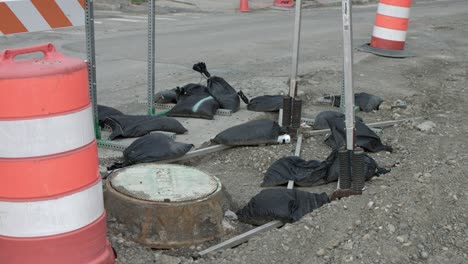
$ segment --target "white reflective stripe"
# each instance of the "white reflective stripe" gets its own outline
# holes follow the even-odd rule
[[[404,42],[406,38],[406,31],[397,30],[384,28],[376,26],[374,26],[373,33],[372,35],[375,37],[388,40],[397,41],[402,41]]]
[[[410,14],[410,8],[397,6],[389,5],[381,3],[378,6],[378,8],[377,13],[380,14],[384,15],[389,16],[400,18],[409,18]]]
[[[57,5],[61,8],[63,12],[74,26],[78,26],[83,25],[85,20],[84,11],[82,7],[79,3],[78,0],[56,0]]]
[[[76,149],[84,146],[92,142],[95,138],[93,124],[92,109],[89,105],[86,109],[63,115],[33,119],[0,121],[0,158],[19,158],[43,156],[60,153]]]
[[[60,234],[76,230],[88,225],[100,217],[104,212],[102,185],[101,180],[98,183],[89,188],[73,194],[56,199],[42,201],[26,202],[14,202],[0,201],[0,235],[14,237],[29,237],[48,236]]]
[[[29,32],[47,30],[51,29],[50,25],[47,22],[32,3],[31,1],[10,1],[6,3],[8,6],[25,27]]]

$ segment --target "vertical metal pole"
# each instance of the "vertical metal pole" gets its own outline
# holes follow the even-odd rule
[[[89,92],[93,109],[93,115],[95,134],[97,139],[101,139],[101,131],[99,125],[97,102],[96,69],[95,46],[94,18],[93,0],[87,0],[86,3],[85,19],[86,39],[86,46],[88,65],[88,74]]]
[[[343,38],[344,60],[344,88],[345,106],[346,126],[347,150],[354,150],[354,127],[355,123],[354,108],[353,76],[353,68],[352,31],[352,7],[351,0],[343,0],[342,3],[343,27]]]
[[[148,27],[148,87],[147,91],[148,93],[147,97],[148,97],[147,105],[148,115],[155,115],[154,99],[155,87],[155,0],[149,0]]]
[[[296,97],[297,93],[297,76],[298,68],[299,48],[300,44],[301,24],[302,2],[302,0],[296,0],[296,11],[295,15],[294,36],[293,43],[292,64],[290,82],[289,92],[289,96],[294,97],[292,98]]]

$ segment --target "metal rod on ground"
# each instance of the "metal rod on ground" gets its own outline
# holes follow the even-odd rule
[[[208,248],[196,254],[196,257],[201,257],[210,253],[222,250],[236,246],[241,244],[247,241],[251,238],[263,232],[265,232],[284,225],[281,221],[272,221],[268,223],[253,229],[247,232],[240,235],[234,237],[214,246]]]
[[[297,138],[297,141],[295,151],[295,156],[299,157],[301,153],[301,148],[303,136],[302,134],[299,134]]]
[[[99,125],[97,102],[96,70],[95,47],[94,17],[94,11],[93,0],[86,0],[85,20],[86,42],[86,46],[88,69],[88,78],[89,92],[93,110],[93,115],[95,135],[97,139],[101,139],[101,131]]]
[[[298,68],[299,48],[300,44],[301,24],[302,2],[302,0],[296,0],[296,8],[294,30],[293,48],[292,57],[292,64],[290,82],[289,92],[289,96],[294,98],[297,94],[297,76]]]
[[[386,121],[378,122],[367,124],[368,127],[379,127],[383,128],[392,126],[398,124],[408,121],[413,121],[422,119],[422,117],[417,117],[415,118],[406,119],[396,120]],[[302,131],[302,133],[308,135],[306,136],[316,135],[320,135],[325,134],[330,132],[330,129],[321,129],[323,130],[318,130]]]
[[[347,139],[346,146],[348,150],[354,150],[354,124],[355,120],[354,111],[354,103],[353,80],[353,67],[352,32],[352,0],[343,0],[342,3],[343,29],[343,40],[344,62],[344,86],[345,104],[346,126],[346,133]]]
[[[148,24],[148,76],[147,103],[147,107],[148,115],[155,115],[154,99],[155,85],[155,0],[151,0],[149,1]]]

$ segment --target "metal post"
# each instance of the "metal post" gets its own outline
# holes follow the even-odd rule
[[[292,61],[292,65],[290,81],[289,96],[294,98],[297,94],[297,80],[298,64],[299,50],[300,42],[301,24],[302,2],[302,0],[296,0],[296,9],[295,18],[294,33],[293,46]]]
[[[85,19],[86,39],[86,45],[88,68],[88,75],[89,91],[93,109],[93,115],[95,134],[97,139],[101,139],[101,131],[99,125],[98,113],[97,104],[96,69],[95,46],[94,18],[93,0],[87,0],[86,3]]]
[[[148,87],[147,91],[148,93],[147,100],[148,98],[147,105],[148,115],[155,115],[154,99],[155,87],[155,0],[151,0],[147,3],[149,4],[148,23]]]
[[[344,88],[345,106],[346,126],[347,150],[354,150],[354,125],[355,120],[354,111],[354,103],[353,80],[353,61],[352,38],[352,7],[351,0],[343,0],[342,3],[343,27],[343,38],[344,60]]]

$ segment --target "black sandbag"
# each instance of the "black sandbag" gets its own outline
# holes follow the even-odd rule
[[[359,107],[360,111],[366,112],[370,112],[375,110],[379,110],[379,106],[381,105],[384,100],[381,97],[373,95],[368,93],[363,92],[361,93],[356,93],[355,96],[355,105]],[[340,103],[341,97],[340,95],[337,95],[333,96],[333,105],[336,107],[340,107]]]
[[[172,89],[169,89],[161,91],[155,94],[155,98],[154,99],[156,103],[167,104],[171,103],[176,104],[177,102],[177,95],[176,88]]]
[[[328,120],[331,120],[335,118],[345,118],[345,115],[342,113],[334,111],[322,111],[315,117],[313,127],[315,129],[329,129]],[[362,118],[358,116],[355,116],[356,120],[363,122]]]
[[[251,111],[262,112],[275,112],[280,110],[283,106],[283,100],[284,96],[280,95],[265,95],[263,96],[259,96],[251,99],[247,106],[247,109]]]
[[[167,116],[178,117],[190,117],[208,119],[213,119],[214,116],[219,106],[218,102],[208,93],[207,87],[202,85],[196,84],[189,84],[185,86],[176,90],[178,95],[178,102],[172,109],[168,111]]]
[[[368,181],[372,179],[373,177],[388,173],[391,171],[384,168],[378,166],[377,162],[371,157],[365,153],[364,158],[364,166],[365,180]],[[330,165],[327,172],[326,183],[338,181],[339,175],[339,163],[338,158],[337,151],[333,151],[327,159],[328,164]]]
[[[116,163],[107,169],[111,170],[128,166],[133,164],[142,163],[154,162],[176,158],[180,157],[186,154],[193,146],[192,144],[188,144],[177,142],[168,136],[156,133],[146,135],[136,140],[123,151],[124,163]]]
[[[258,145],[263,144],[276,143],[278,139],[280,132],[280,128],[277,122],[270,120],[254,120],[246,123],[229,128],[223,131],[216,136],[213,141],[219,144],[233,146]]]
[[[333,151],[326,160],[321,162],[316,160],[306,161],[298,157],[293,156],[282,158],[276,161],[268,168],[261,187],[272,187],[286,184],[290,180],[294,181],[297,185],[305,187],[315,186],[335,181],[337,181],[339,176],[339,163],[337,153],[337,151]],[[364,170],[366,182],[375,176],[379,176],[390,171],[384,168],[379,167],[376,161],[365,153],[364,160]]]
[[[290,179],[300,186],[307,187],[326,183],[322,180],[326,178],[329,167],[329,163],[315,160],[306,161],[296,156],[291,156],[287,157],[284,157],[276,161],[267,169],[262,185],[262,187],[272,187],[287,184]]]
[[[240,107],[240,100],[238,94],[234,88],[221,77],[213,76],[208,79],[207,84],[208,91],[216,100],[219,104],[221,109],[227,109],[233,112],[237,112]]]
[[[262,225],[273,220],[277,220],[288,223],[297,221],[307,214],[329,202],[328,194],[324,193],[319,194],[302,191],[295,189],[265,189],[251,199],[247,205],[236,213],[240,221],[255,225]]]
[[[205,63],[203,62],[199,62],[195,64],[194,64],[192,68],[193,70],[198,72],[205,76],[207,78],[211,77],[211,75],[208,71]]]
[[[188,131],[183,127],[181,123],[175,119],[170,117],[150,116],[121,115],[108,117],[104,122],[104,124],[109,126],[112,130],[112,134],[108,137],[112,140],[116,138],[120,138],[139,137],[147,134],[152,131],[161,131],[172,132],[178,134],[182,134]]]
[[[370,112],[374,110],[379,110],[379,107],[382,103],[384,101],[381,97],[370,94],[364,92],[355,94],[355,105],[359,106],[360,110],[366,112]]]
[[[104,124],[105,119],[110,116],[122,115],[124,114],[120,111],[114,108],[102,105],[98,105],[98,114],[99,124],[102,129],[105,125]]]
[[[356,145],[362,148],[366,151],[371,152],[387,151],[391,152],[393,151],[392,147],[382,144],[380,137],[366,125],[363,122],[356,120],[355,125],[356,133]],[[333,149],[338,149],[342,147],[346,144],[345,119],[343,118],[335,118],[328,121],[332,132],[324,142]]]

